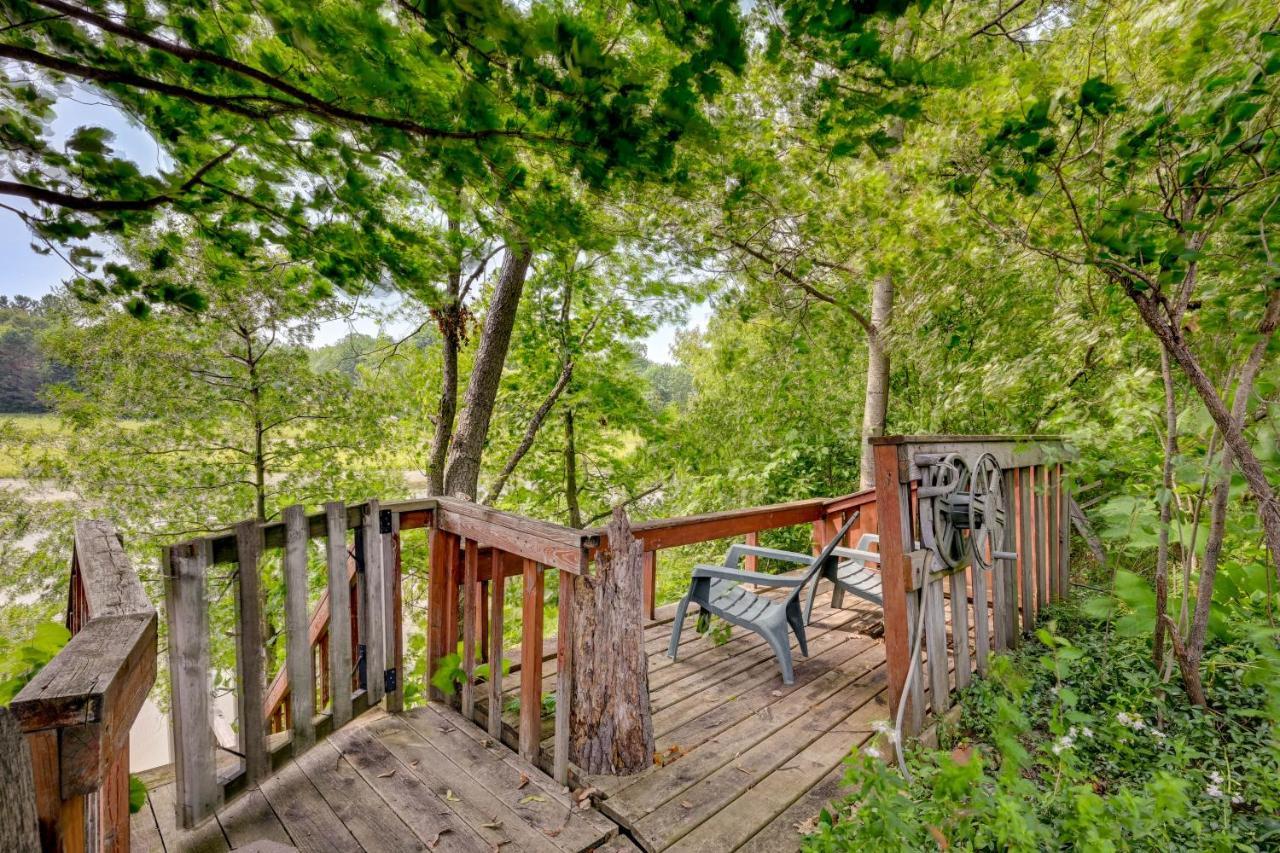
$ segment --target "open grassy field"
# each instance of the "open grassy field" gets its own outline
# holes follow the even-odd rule
[[[66,432],[67,428],[58,416],[52,414],[0,413],[0,479],[18,478],[24,476],[24,467],[36,461],[40,454],[60,452],[59,443],[55,440],[59,434]]]

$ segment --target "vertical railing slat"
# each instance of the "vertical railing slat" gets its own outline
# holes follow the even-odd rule
[[[328,655],[331,710],[334,730],[352,719],[351,679],[352,665],[352,642],[350,618],[350,584],[348,575],[347,516],[345,503],[338,501],[324,504],[326,523],[326,557],[330,612]]]
[[[953,652],[955,663],[955,684],[957,691],[969,685],[972,664],[969,645],[968,594],[966,580],[967,570],[951,574],[950,579]],[[979,574],[982,570],[976,567],[971,570],[974,575]]]
[[[978,674],[986,675],[991,645],[990,628],[989,586],[987,571],[974,568],[972,572],[973,602],[973,611],[976,663]]]
[[[657,552],[652,550],[643,552],[642,563],[643,589],[643,603],[645,619],[653,620],[656,616],[656,588]]]
[[[1023,566],[1024,600],[1024,609],[1029,609],[1030,615],[1027,619],[1027,630],[1033,629],[1039,608],[1039,582],[1037,568],[1038,563],[1031,519],[1034,500],[1033,479],[1033,468],[1023,467],[1015,471],[1018,493],[1017,511],[1014,520],[1017,532],[1017,546]]]
[[[928,596],[928,611],[925,624],[925,641],[929,679],[930,701],[934,714],[940,714],[948,708],[950,691],[948,673],[947,633],[945,606],[943,591],[943,577],[926,583],[923,594]]]
[[[211,814],[219,803],[220,791],[215,772],[214,753],[215,746],[211,721],[210,645],[208,631],[208,610],[205,591],[205,573],[212,560],[210,542],[203,539],[168,549],[165,590],[169,637],[168,644],[171,687],[171,753],[174,759],[176,820],[180,827],[189,828]]]
[[[428,656],[425,687],[428,696],[442,701],[444,694],[431,684],[431,680],[439,665],[440,660],[451,652],[447,643],[447,602],[451,593],[450,574],[453,557],[457,550],[457,541],[454,535],[435,527],[430,533],[430,569],[428,595]]]
[[[286,666],[289,682],[289,700],[294,756],[314,745],[315,681],[312,652],[309,636],[308,591],[308,523],[303,506],[294,505],[286,508],[283,514],[285,525],[284,579],[285,589]]]
[[[488,733],[496,740],[501,740],[502,724],[503,646],[505,587],[505,553],[495,548],[491,552],[490,609],[488,647],[489,678],[487,684],[488,710]]]
[[[996,561],[1005,564],[1006,601],[1008,628],[1007,638],[1010,648],[1017,648],[1020,643],[1019,620],[1019,581],[1020,561],[1016,559]],[[992,550],[997,549],[1010,553],[1016,551],[1016,534],[1013,524],[1005,523],[1003,531],[1003,541],[991,543]],[[1001,474],[1004,493],[1008,496],[1014,493],[1014,470],[1002,470]]]
[[[557,647],[558,662],[553,759],[553,779],[561,785],[568,784],[568,775],[572,697],[574,613],[574,586],[572,576],[562,572],[559,576],[559,609]]]
[[[383,675],[386,711],[397,712],[403,709],[403,675],[402,584],[400,558],[400,518],[398,512],[388,512],[387,529],[381,536],[383,557],[382,564],[386,597],[385,640],[386,671]]]
[[[378,501],[370,500],[365,507],[362,523],[363,534],[362,538],[365,587],[365,612],[366,620],[362,632],[365,643],[365,669],[368,700],[371,706],[381,701],[384,694],[384,673],[386,666],[386,606],[387,594],[382,545],[379,524],[380,507]]]
[[[1064,469],[1061,463],[1058,467],[1059,475],[1058,489],[1059,529],[1059,545],[1060,553],[1059,562],[1062,581],[1063,595],[1070,594],[1070,532],[1071,528],[1069,512],[1070,504],[1070,493],[1064,478]]]
[[[266,671],[264,601],[259,564],[263,547],[262,529],[255,520],[249,520],[236,525],[236,536],[238,564],[238,629],[237,633],[238,715],[238,740],[245,764],[246,781],[251,786],[265,778],[270,773],[270,759],[268,751],[265,701],[267,688]]]
[[[1034,598],[1035,592],[1034,576],[1032,571],[1033,561],[1028,551],[1026,535],[1021,523],[1023,506],[1026,499],[1026,493],[1022,468],[1011,471],[1014,488],[1012,512],[1009,519],[1014,535],[1018,581],[1021,605],[1021,623],[1023,632],[1030,632],[1033,628],[1035,620]]]
[[[475,698],[474,693],[475,679],[476,637],[478,618],[477,604],[479,587],[478,578],[478,543],[473,539],[468,538],[465,542],[464,550],[463,585],[463,637],[462,662],[463,680],[461,688],[461,710],[464,717],[474,719]]]
[[[536,763],[541,737],[541,712],[544,587],[544,570],[535,562],[526,558],[523,562],[522,629],[520,691],[519,754],[527,760]]]

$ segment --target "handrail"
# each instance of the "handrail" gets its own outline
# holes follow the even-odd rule
[[[113,526],[107,521],[78,521],[75,530],[67,624],[74,635],[64,648],[23,688],[10,707],[27,736],[32,749],[41,836],[45,849],[56,849],[62,838],[85,837],[86,831],[96,832],[101,850],[127,850],[129,845],[128,783],[128,734],[156,677],[157,616],[129,562]]]

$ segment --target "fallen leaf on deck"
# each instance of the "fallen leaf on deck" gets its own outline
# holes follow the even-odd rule
[[[444,799],[449,802],[460,802],[460,798],[457,797],[451,789],[446,789]]]
[[[454,831],[450,828],[447,827],[442,829],[436,834],[432,840],[427,842],[428,848],[432,850],[436,849],[443,835]]]
[[[546,798],[540,795],[534,794],[523,796],[519,801],[520,804],[527,804],[531,802],[546,802]]]
[[[493,822],[481,824],[482,827],[488,829],[493,830],[497,830],[501,829],[503,825],[501,821],[495,819]]]
[[[388,772],[377,774],[378,778],[385,778],[393,776],[397,772],[394,768]]]
[[[516,787],[518,790],[526,786],[530,782],[528,774],[522,772],[518,783]]]
[[[419,760],[412,760],[414,761],[410,762],[410,767],[415,768],[419,765]]]
[[[680,806],[685,809],[693,809],[693,803],[687,800],[683,800],[680,802]]]

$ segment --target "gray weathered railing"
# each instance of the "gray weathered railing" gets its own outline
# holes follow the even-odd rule
[[[895,709],[905,687],[911,662],[911,636],[924,596],[929,596],[919,676],[911,681],[905,729],[913,735],[923,726],[926,684],[930,711],[938,716],[951,706],[951,693],[968,685],[974,673],[986,674],[989,653],[1017,647],[1021,634],[1032,631],[1041,608],[1064,597],[1069,589],[1069,492],[1065,491],[1063,462],[1069,455],[1062,439],[1042,436],[891,436],[873,439],[884,602],[885,641],[891,703]],[[917,489],[922,474],[914,461],[917,454],[940,455],[955,452],[969,460],[988,452],[998,460],[1012,519],[998,550],[1014,558],[994,558],[989,572],[965,563],[954,569],[933,567],[925,577],[924,566],[931,565],[918,545],[921,527]]]
[[[14,700],[10,708],[26,733],[31,752],[41,843],[45,850],[127,851],[129,847],[129,731],[156,677],[157,616],[129,562],[113,526],[105,521],[84,521],[76,523],[67,618],[73,636],[65,647],[32,679]]]

